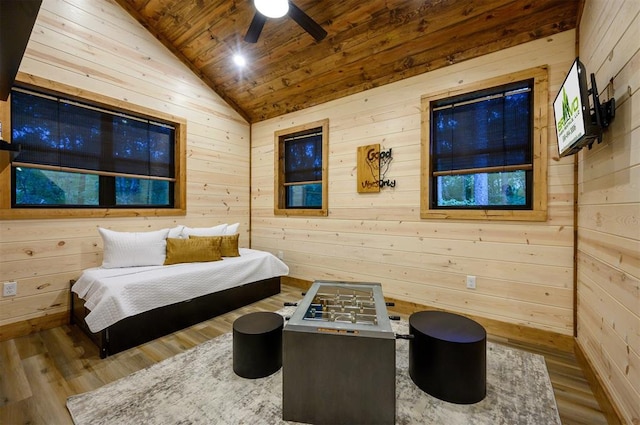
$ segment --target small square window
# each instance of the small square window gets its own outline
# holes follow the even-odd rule
[[[275,137],[275,168],[276,172],[275,185],[276,196],[274,210],[275,215],[306,215],[327,216],[327,174],[328,136],[328,119],[309,124],[276,132]]]

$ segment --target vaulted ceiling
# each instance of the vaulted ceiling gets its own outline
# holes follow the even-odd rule
[[[492,52],[575,28],[581,0],[290,0],[324,28],[329,35],[319,43],[288,16],[276,19],[268,19],[257,43],[246,43],[244,37],[255,13],[252,0],[115,0],[199,76],[208,85],[250,122],[257,122],[376,87]],[[245,68],[239,69],[232,60],[234,53],[242,53],[249,61]]]

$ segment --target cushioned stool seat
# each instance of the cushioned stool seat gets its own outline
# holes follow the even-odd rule
[[[282,333],[284,321],[282,316],[276,313],[268,312],[254,312],[242,316],[234,321],[233,326],[233,369],[236,374],[245,378],[258,378],[265,377],[274,373],[282,367]]]
[[[410,333],[415,337],[410,341],[409,356],[409,374],[414,383],[425,392],[444,401],[461,404],[472,404],[480,401],[486,396],[486,331],[481,325],[470,319],[456,314],[439,311],[424,311],[412,314],[409,319]]]

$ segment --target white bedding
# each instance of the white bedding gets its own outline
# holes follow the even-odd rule
[[[85,270],[81,276],[73,286],[72,291],[85,300],[85,305],[90,311],[85,320],[91,332],[97,332],[125,318],[162,306],[184,301],[204,295],[252,282],[288,274],[289,270],[287,266],[271,253],[243,248],[239,248],[240,257],[226,257],[219,261],[199,263],[189,263],[161,266],[132,267],[109,269],[99,267]]]

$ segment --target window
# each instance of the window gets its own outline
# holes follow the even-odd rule
[[[453,218],[519,220],[546,220],[546,132],[539,130],[546,127],[548,99],[546,69],[535,69],[483,82],[457,90],[422,97],[423,126],[422,130],[423,176],[421,192],[421,218]]]
[[[108,208],[110,215],[124,216],[167,215],[183,214],[185,207],[184,187],[185,182],[180,173],[184,168],[183,142],[186,123],[166,115],[95,95],[86,94],[97,101],[90,101],[38,88],[14,88],[10,96],[11,135],[12,143],[20,144],[21,150],[11,164],[11,195],[10,204],[4,200],[1,211],[3,217],[11,216],[7,209],[13,211],[15,217],[34,218],[64,215],[79,216],[103,216]]]
[[[323,120],[305,125],[276,132],[275,137],[275,156],[276,160],[275,169],[275,203],[274,214],[279,215],[300,215],[327,216],[327,200],[328,120]]]

